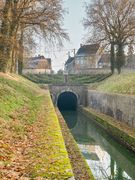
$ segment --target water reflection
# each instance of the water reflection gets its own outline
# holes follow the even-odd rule
[[[72,130],[71,130],[77,142],[82,153],[86,159],[88,164],[91,168],[94,175],[97,180],[128,180],[135,179],[135,155],[131,152],[130,152],[125,148],[116,142],[102,130],[98,127],[95,124],[82,114],[78,112],[63,112],[63,114],[68,125]]]
[[[68,124],[69,129],[72,129],[76,126],[77,122],[77,112],[75,111],[62,111],[62,113],[63,115],[66,120],[67,126]],[[71,115],[72,113],[72,117]]]

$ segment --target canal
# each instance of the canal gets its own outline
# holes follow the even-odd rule
[[[100,180],[135,180],[135,154],[131,152],[118,143],[112,138],[103,130],[97,126],[96,127],[95,123],[80,112],[74,111],[62,111],[62,113],[69,128],[70,128],[73,135],[78,145],[88,164],[91,169],[95,179]]]

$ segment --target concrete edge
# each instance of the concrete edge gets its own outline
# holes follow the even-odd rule
[[[113,119],[108,116],[104,114],[98,112],[91,108],[87,107],[83,108],[84,107],[80,107],[80,109],[87,117],[92,119],[95,123],[105,130],[106,130],[106,132],[112,136],[116,140],[120,143],[125,146],[130,150],[134,152],[135,152],[135,133],[134,135],[130,135],[130,133],[128,133],[124,130],[125,129],[119,126],[118,125],[118,124],[114,118],[113,123],[111,123],[109,122]],[[127,128],[129,129],[128,126]],[[130,132],[130,130],[128,131]]]

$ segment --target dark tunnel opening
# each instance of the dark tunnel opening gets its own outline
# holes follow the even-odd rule
[[[57,105],[60,111],[76,111],[77,107],[77,97],[74,93],[70,92],[64,92],[60,94],[58,98]]]

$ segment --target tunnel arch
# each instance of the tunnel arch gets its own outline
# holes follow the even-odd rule
[[[64,111],[69,110],[76,111],[78,104],[78,98],[77,94],[71,91],[66,91],[62,92],[58,95],[57,100],[57,107],[60,109],[58,110]]]

